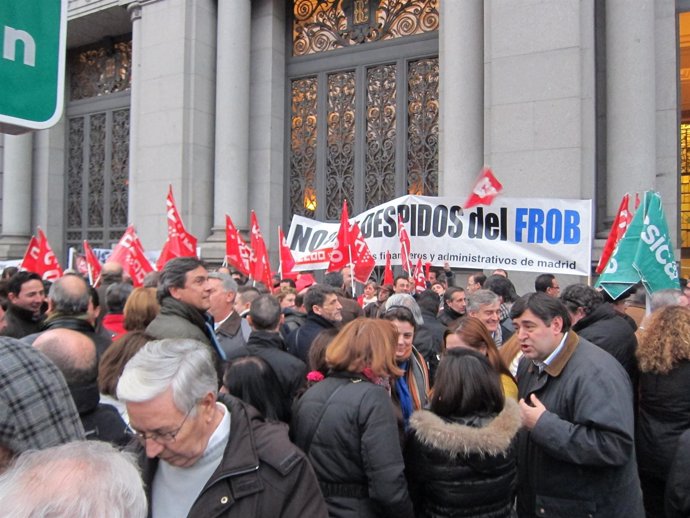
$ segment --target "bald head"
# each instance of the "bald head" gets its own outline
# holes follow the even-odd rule
[[[76,316],[86,314],[89,308],[90,296],[88,286],[84,279],[76,275],[66,275],[53,283],[49,291],[49,312],[70,316]]]
[[[66,379],[68,386],[81,385],[94,382],[97,376],[97,359],[95,343],[88,336],[73,330],[60,328],[46,331],[40,334],[33,343],[34,347],[48,357],[58,368]]]

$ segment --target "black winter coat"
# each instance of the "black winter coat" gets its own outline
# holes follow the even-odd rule
[[[356,375],[348,373],[335,373],[308,389],[297,404],[293,417],[292,430],[296,444],[305,451],[314,468],[327,504],[331,518],[413,518],[413,511],[404,474],[404,464],[398,438],[397,424],[391,400],[386,390]]]
[[[44,315],[36,317],[33,312],[8,302],[8,307],[5,313],[5,320],[7,324],[5,328],[0,334],[11,337],[20,339],[26,336],[40,332],[42,322]]]
[[[316,337],[321,331],[335,327],[334,323],[312,312],[309,312],[306,319],[305,323],[290,333],[286,341],[287,347],[287,351],[301,360],[306,364],[308,364],[309,351],[312,343]]]
[[[637,385],[638,374],[637,361],[635,355],[637,347],[637,339],[633,330],[624,318],[608,303],[604,303],[595,308],[591,313],[574,324],[572,328],[578,335],[603,349],[613,356],[623,367],[628,374],[634,389]]]
[[[418,411],[413,414],[409,424],[413,433],[408,443],[405,455],[406,471],[417,518],[438,518],[455,516],[472,517],[510,517],[512,512],[517,477],[516,462],[517,455],[515,438],[521,423],[517,403],[507,399],[503,411],[495,417],[482,417],[476,416],[446,420],[428,411]]]
[[[228,356],[228,361],[243,356],[258,356],[268,363],[274,372],[283,391],[283,408],[289,409],[297,392],[306,382],[307,366],[299,359],[285,351],[285,345],[280,334],[276,332],[254,330],[250,335],[246,346],[241,347]]]
[[[671,463],[676,450],[678,438],[685,430],[690,428],[690,361],[679,362],[668,374],[641,373],[639,385],[639,406],[637,423],[636,446],[640,471],[661,480],[666,480]]]
[[[672,464],[666,486],[665,505],[666,518],[687,518],[690,514],[690,428],[679,437],[675,458]]]
[[[644,514],[634,446],[634,421],[632,389],[627,375],[618,362],[599,347],[578,336],[571,330],[567,334],[563,348],[541,374],[529,358],[523,357],[518,368],[519,398],[527,399],[534,393],[546,409],[532,429],[522,428],[518,434],[518,487],[517,508],[519,517],[538,516],[550,517],[591,516],[595,518],[642,518]]]

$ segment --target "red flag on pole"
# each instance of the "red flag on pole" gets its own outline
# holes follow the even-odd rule
[[[135,287],[142,286],[144,277],[149,273],[153,271],[152,267],[144,252],[143,247],[134,229],[133,225],[130,225],[125,232],[113,251],[106,263],[114,262],[120,264],[123,268],[124,272],[130,276]]]
[[[279,233],[279,245],[280,267],[281,278],[291,278],[293,279],[297,277],[297,272],[293,273],[292,270],[295,265],[295,261],[293,257],[281,227],[278,227]]]
[[[362,283],[367,283],[375,266],[375,260],[360,230],[358,223],[355,222],[352,226],[349,239],[351,246],[353,267],[352,272],[354,279]]]
[[[40,246],[36,237],[32,236],[28,244],[27,249],[25,253],[19,268],[25,270],[36,273],[40,263],[39,259],[40,251]]]
[[[250,248],[244,241],[239,232],[234,225],[230,216],[226,214],[226,258],[229,264],[248,277],[251,273],[251,268],[250,263],[252,252]]]
[[[502,191],[502,185],[495,177],[490,168],[485,167],[482,170],[479,177],[465,203],[463,207],[464,209],[468,209],[480,204],[485,205],[490,205],[495,197]]]
[[[401,217],[400,212],[398,215],[398,233],[400,241],[401,247],[401,262],[403,270],[411,274],[412,270],[409,254],[410,254],[410,239]]]
[[[418,293],[424,291],[426,288],[426,281],[423,267],[421,258],[419,258],[415,268],[414,275],[413,274],[415,285],[415,291]]]
[[[100,278],[101,274],[102,266],[89,244],[87,240],[83,240],[83,246],[90,284],[95,287],[100,283]]]
[[[197,240],[193,235],[187,232],[185,228],[175,203],[171,186],[170,185],[168,194],[166,198],[167,220],[168,237],[156,263],[156,269],[161,271],[167,261],[176,257],[196,257],[196,250]]]
[[[53,281],[59,278],[63,275],[63,271],[59,264],[51,247],[45,235],[42,230],[38,228],[38,237],[32,237],[27,248],[27,250],[20,266],[20,268],[39,274],[45,280]]]
[[[599,274],[604,271],[609,260],[618,243],[625,233],[632,220],[632,215],[629,210],[629,200],[630,196],[626,192],[621,202],[616,216],[613,222],[612,227],[603,248],[601,257],[595,271]]]
[[[272,288],[272,278],[268,255],[264,239],[260,230],[257,218],[255,212],[251,210],[251,247],[253,251],[253,262],[251,270],[251,275],[254,280],[263,283],[270,291]]]
[[[384,285],[388,284],[393,285],[394,279],[393,272],[391,266],[391,256],[389,251],[386,251],[386,259],[384,271],[383,282]]]
[[[328,272],[339,271],[352,263],[352,248],[350,236],[351,228],[350,230],[347,202],[343,200],[340,225],[337,237],[337,244],[333,248],[329,261]]]

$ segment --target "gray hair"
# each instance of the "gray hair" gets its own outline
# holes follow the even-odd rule
[[[49,292],[49,298],[52,303],[52,312],[73,316],[85,314],[88,309],[91,297],[87,283],[80,277],[70,273],[55,281],[51,286]]]
[[[683,296],[683,292],[678,289],[671,288],[669,289],[662,289],[651,294],[650,309],[653,312],[665,306],[679,305]]]
[[[118,451],[109,443],[98,441],[77,441],[40,450],[30,450],[20,455],[11,468],[0,477],[0,497],[4,514],[18,518],[53,516],[76,518],[145,518],[147,514],[147,503],[142,481],[133,454]]]
[[[417,326],[423,325],[424,321],[419,306],[411,294],[392,294],[386,301],[385,307],[386,311],[395,306],[404,307],[410,310]]]
[[[486,289],[481,289],[467,296],[467,302],[466,309],[467,313],[479,311],[482,306],[493,304],[500,301],[498,294]]]
[[[171,296],[170,291],[171,288],[184,288],[186,281],[186,274],[191,271],[201,266],[205,268],[205,264],[200,260],[194,257],[177,257],[167,262],[162,271],[158,282],[157,293],[157,297],[159,302]]]
[[[210,348],[201,342],[191,339],[163,339],[149,342],[127,363],[117,385],[117,399],[126,402],[144,402],[152,400],[171,387],[174,404],[181,413],[191,413],[197,403],[209,392],[216,394],[218,387],[218,378]]]
[[[222,283],[222,287],[224,292],[230,292],[237,293],[238,289],[238,286],[235,280],[229,275],[224,273],[218,272],[212,272],[207,276],[211,279],[219,279]]]

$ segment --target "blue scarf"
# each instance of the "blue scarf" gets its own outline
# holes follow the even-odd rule
[[[409,419],[413,411],[413,407],[412,400],[405,374],[396,380],[395,384],[397,393],[400,403],[403,419],[404,430],[407,431],[409,426]],[[409,360],[408,360],[398,365],[406,373],[409,366]]]
[[[221,359],[221,360],[225,361],[227,360],[227,356],[217,340],[216,334],[214,329],[213,320],[210,316],[204,314],[205,330],[205,334],[209,339],[211,346],[217,353]]]

